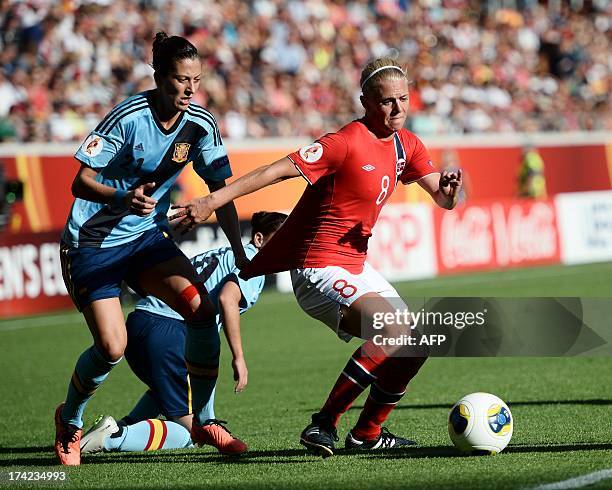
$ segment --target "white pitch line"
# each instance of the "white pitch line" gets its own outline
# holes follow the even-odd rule
[[[604,480],[612,478],[612,469],[606,469],[584,475],[570,479],[530,488],[530,490],[563,490],[581,488],[597,483]]]
[[[48,317],[43,317],[29,318],[10,320],[0,322],[0,332],[11,331],[38,327],[51,326],[55,326],[73,322],[80,316],[75,313],[68,313],[70,314],[55,315]]]

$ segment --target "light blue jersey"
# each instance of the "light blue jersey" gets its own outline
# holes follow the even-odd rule
[[[238,277],[239,271],[235,264],[234,254],[231,247],[223,247],[205,252],[190,259],[206,288],[217,313],[217,321],[219,325],[219,293],[228,280],[232,280],[238,284],[242,293],[242,297],[239,305],[241,314],[245,312],[255,304],[263,288],[265,280],[265,276],[259,276],[246,280]],[[160,300],[153,296],[149,296],[139,301],[135,308],[148,311],[157,315],[183,320],[182,316]],[[244,247],[247,258],[251,259],[257,254],[257,248],[250,243]]]
[[[170,204],[169,191],[183,168],[192,162],[195,171],[206,181],[220,181],[228,178],[232,175],[226,151],[222,142],[217,124],[211,113],[193,102],[170,129],[163,128],[152,106],[150,90],[130,97],[118,105],[107,115],[87,138],[75,154],[77,160],[98,172],[96,180],[107,186],[128,191],[146,183],[155,182],[155,188],[146,193],[158,201],[155,211],[144,218],[130,213],[126,207],[119,205],[106,205],[77,198],[74,202],[63,235],[63,241],[73,247],[93,247],[104,248],[118,246],[135,240],[147,230],[155,227],[168,228],[166,213]]]

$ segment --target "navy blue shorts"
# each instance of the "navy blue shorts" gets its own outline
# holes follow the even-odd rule
[[[142,296],[147,296],[136,280],[141,272],[175,257],[184,255],[169,235],[157,228],[147,231],[138,239],[123,245],[106,248],[97,248],[89,247],[75,248],[62,243],[60,247],[60,254],[63,278],[68,291],[74,303],[79,311],[96,300],[117,297],[121,297],[121,284],[124,280],[130,287]]]
[[[191,396],[184,357],[185,347],[186,327],[184,322],[179,320],[154,314],[149,312],[137,309],[128,315],[127,322],[128,343],[125,352],[125,357],[133,372],[150,388],[152,396],[158,403],[162,409],[162,414],[167,417],[174,417],[183,416],[191,413]]]

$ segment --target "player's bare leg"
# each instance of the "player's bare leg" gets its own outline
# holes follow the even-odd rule
[[[121,359],[127,343],[127,337],[121,305],[118,298],[108,298],[95,301],[83,309],[83,313],[94,340],[94,345],[84,352],[78,360],[70,382],[66,402],[57,407],[55,415],[56,436],[55,441],[55,453],[60,463],[64,465],[79,465],[81,460],[80,453],[80,440],[83,426],[82,415],[88,401],[100,385],[106,378],[111,370]]]
[[[122,357],[127,344],[127,334],[125,325],[125,321],[119,298],[108,298],[95,301],[83,309],[83,314],[85,318],[89,329],[94,339],[95,345],[99,348],[101,353],[111,362],[119,361]]]
[[[163,301],[186,318],[192,316],[197,312],[204,316],[214,314],[214,310],[207,295],[202,296],[199,292],[188,301],[181,294],[186,289],[200,281],[190,261],[184,256],[177,256],[140,273],[138,277],[139,283],[144,290]]]

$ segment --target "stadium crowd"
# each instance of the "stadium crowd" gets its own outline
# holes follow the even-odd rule
[[[196,101],[216,114],[223,136],[235,138],[278,136],[320,136],[363,112],[359,102],[359,69],[371,58],[393,53],[412,79],[410,128],[418,134],[612,129],[609,90],[611,67],[612,2],[587,2],[589,9],[573,10],[564,3],[556,13],[535,1],[521,1],[522,9],[487,9],[488,3],[465,0],[257,0],[251,1],[131,0],[0,0],[0,141],[73,141],[82,139],[118,101],[127,96],[153,87],[150,45],[157,29],[188,37],[205,60],[205,72]]]

